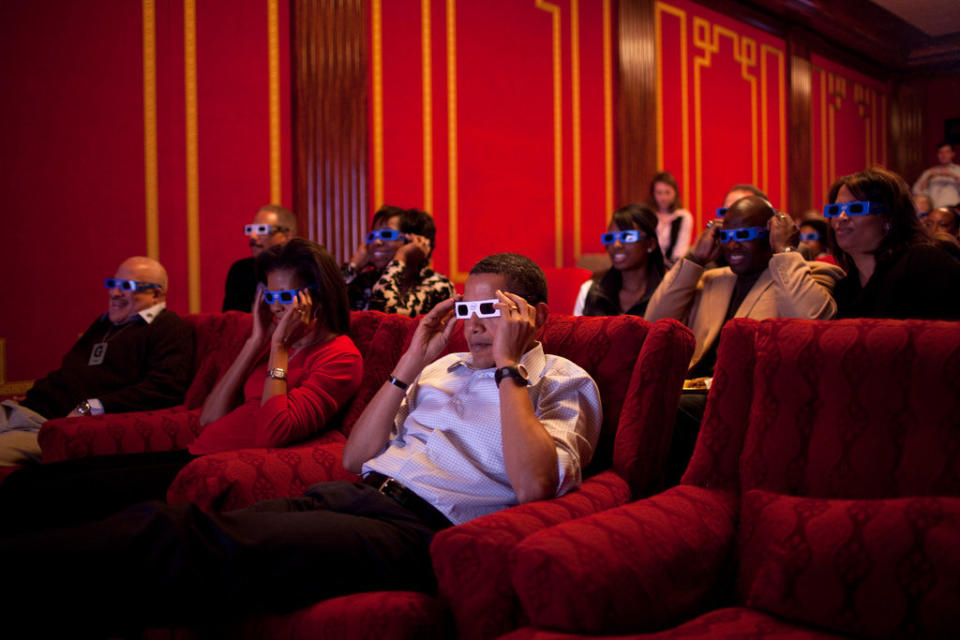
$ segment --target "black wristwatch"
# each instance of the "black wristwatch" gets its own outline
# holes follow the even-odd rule
[[[512,378],[519,386],[526,386],[530,384],[527,371],[522,364],[517,364],[519,365],[502,367],[497,369],[494,376],[496,384],[498,387],[504,378]]]

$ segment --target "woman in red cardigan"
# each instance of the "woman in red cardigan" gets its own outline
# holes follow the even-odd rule
[[[102,456],[31,466],[10,475],[0,487],[0,533],[4,534],[96,519],[135,503],[165,497],[167,487],[179,471],[198,455],[254,447],[278,447],[316,435],[354,394],[362,377],[362,357],[348,335],[349,312],[345,285],[335,261],[320,245],[304,239],[296,239],[262,253],[256,261],[261,284],[253,306],[253,330],[234,362],[207,397],[199,419],[203,430],[187,451],[180,451]]]

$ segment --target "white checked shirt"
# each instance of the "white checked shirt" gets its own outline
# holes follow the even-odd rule
[[[499,398],[494,378],[495,368],[473,369],[470,353],[447,355],[427,366],[408,391],[395,420],[394,432],[384,451],[363,465],[363,473],[374,471],[394,478],[425,499],[456,524],[517,504],[517,498],[508,479],[503,458]],[[581,484],[582,470],[591,459],[601,429],[602,413],[598,387],[583,369],[561,356],[545,355],[539,342],[521,358],[521,362],[527,370],[531,383],[528,388],[535,413],[556,444],[559,474],[557,495],[561,495]]]

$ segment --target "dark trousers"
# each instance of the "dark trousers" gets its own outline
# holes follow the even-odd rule
[[[139,502],[165,499],[167,489],[181,469],[196,457],[184,450],[176,451],[99,456],[52,463],[31,465],[10,475],[0,486],[0,535],[8,535],[81,523],[101,519]]]
[[[326,481],[310,488],[304,497],[267,501],[242,510],[210,515],[191,505],[140,504],[100,522],[0,540],[0,557],[4,558],[13,589],[2,600],[15,619],[27,622],[36,638],[68,630],[72,636],[130,633],[141,627],[197,625],[234,621],[251,613],[290,611],[329,597],[361,591],[393,589],[431,591],[435,588],[428,546],[435,531],[412,512],[368,485]]]
[[[707,394],[700,392],[692,392],[684,391],[681,395],[678,411],[665,471],[665,486],[669,488],[678,484],[688,465],[695,447],[705,409]]]

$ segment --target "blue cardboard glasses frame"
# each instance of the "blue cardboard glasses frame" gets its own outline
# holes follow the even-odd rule
[[[145,282],[126,279],[106,278],[104,282],[106,288],[111,290],[114,289],[119,289],[123,291],[141,291],[154,288],[162,289],[162,285],[155,283]]]
[[[829,204],[825,206],[823,212],[825,217],[830,218],[837,217],[845,212],[848,216],[860,216],[879,213],[885,209],[882,204],[865,201],[855,201],[853,202]]]
[[[379,229],[381,230],[370,231],[366,237],[366,243],[371,244],[379,239],[383,242],[394,241],[404,238],[402,232],[392,229]]]
[[[273,304],[276,302],[283,304],[291,304],[297,299],[297,295],[300,289],[278,290],[274,291],[263,289],[263,300],[268,304]],[[313,291],[317,289],[316,285],[312,285],[304,288]]]
[[[817,232],[809,232],[805,233],[801,233],[799,237],[801,241],[811,242],[820,240],[820,234]]]
[[[604,245],[609,245],[613,244],[619,240],[622,244],[635,243],[648,237],[643,232],[636,230],[627,230],[623,231],[601,233],[601,243]]]
[[[719,242],[724,243],[728,243],[734,240],[741,241],[749,241],[761,238],[767,238],[770,231],[762,227],[746,227],[744,228],[729,230],[719,230]]]

